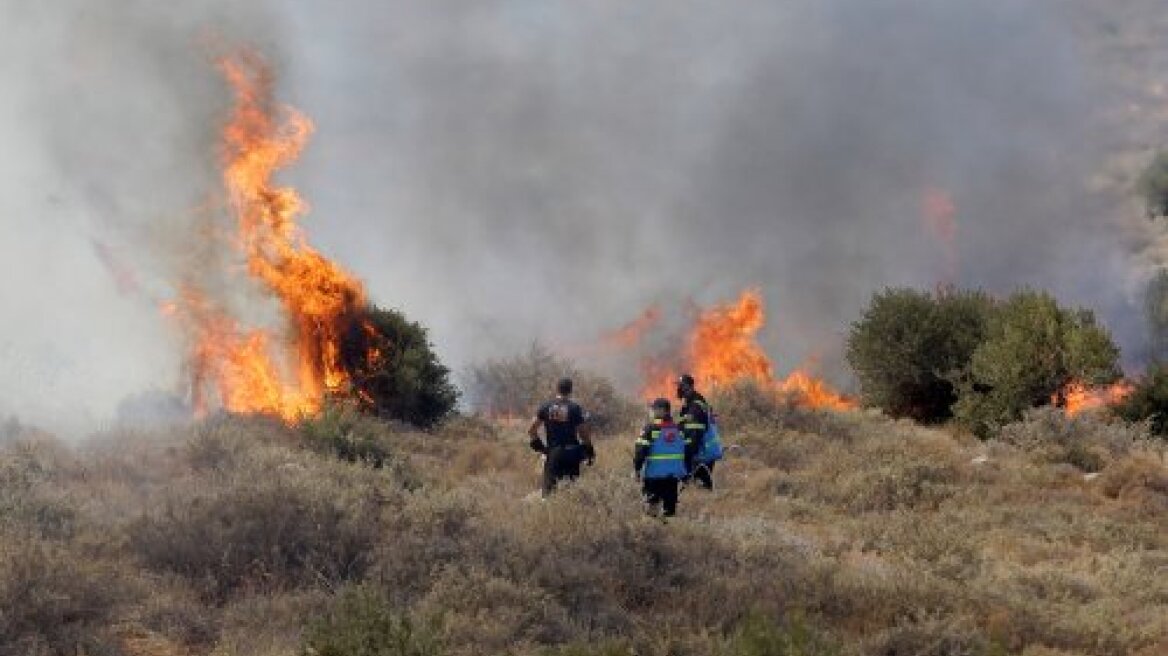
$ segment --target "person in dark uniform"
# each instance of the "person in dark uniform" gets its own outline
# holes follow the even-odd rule
[[[689,469],[687,462],[690,450],[678,425],[672,419],[670,401],[660,397],[651,404],[653,420],[644,427],[635,444],[633,465],[635,476],[643,482],[642,491],[649,514],[656,516],[660,507],[665,517],[675,516],[678,499],[680,482],[686,476]]]
[[[716,462],[702,458],[703,445],[710,419],[710,407],[705,397],[696,390],[694,378],[688,374],[683,374],[678,379],[676,389],[677,397],[682,403],[678,422],[689,446],[690,475],[702,488],[713,490],[713,470]]]
[[[531,448],[545,455],[542,492],[545,497],[553,491],[558,481],[565,478],[574,479],[580,475],[580,465],[585,462],[592,466],[596,457],[590,436],[589,415],[580,405],[571,399],[573,384],[570,378],[562,378],[557,385],[557,396],[540,406],[528,430]],[[539,430],[543,426],[547,443],[540,439]]]

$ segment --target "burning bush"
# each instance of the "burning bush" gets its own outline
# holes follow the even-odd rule
[[[964,382],[955,413],[959,420],[983,437],[1009,422],[1020,420],[1025,409],[1050,404],[1065,405],[1064,391],[1073,383],[1099,385],[1114,382],[1121,375],[1117,364],[1119,351],[1106,329],[1098,325],[1092,312],[1085,310],[1070,310],[1059,306],[1053,297],[1044,292],[1026,290],[1016,293],[1006,301],[997,305],[991,315],[985,340],[973,354],[968,378]]]
[[[894,416],[906,416],[923,421],[938,421],[954,416],[984,438],[992,430],[1020,418],[1025,409],[1050,404],[1068,406],[1068,391],[1114,382],[1119,376],[1118,349],[1090,311],[1062,308],[1047,292],[1019,291],[1005,301],[996,301],[980,291],[927,293],[901,289],[878,293],[861,319],[853,325],[848,343],[848,358],[859,379],[866,402]]]
[[[1152,434],[1163,436],[1168,435],[1168,365],[1160,363],[1147,372],[1136,384],[1126,399],[1113,408],[1117,415],[1130,421],[1147,421]]]
[[[418,323],[410,321],[399,311],[370,307],[361,320],[352,322],[341,344],[341,364],[348,374],[359,407],[379,417],[407,422],[424,428],[430,427],[450,414],[458,399],[458,391],[449,379],[450,370],[439,361],[428,339],[426,329]]]
[[[1160,151],[1142,174],[1137,185],[1138,191],[1145,201],[1149,218],[1162,217],[1168,218],[1168,151]]]
[[[295,188],[279,184],[276,174],[296,161],[314,129],[309,117],[276,101],[273,72],[259,55],[243,52],[218,62],[234,93],[234,105],[222,131],[221,148],[225,205],[235,224],[235,240],[218,244],[238,250],[247,266],[219,273],[230,278],[245,272],[259,295],[249,301],[274,301],[281,311],[282,331],[270,325],[252,326],[239,316],[237,305],[212,293],[222,284],[207,284],[208,271],[178,284],[179,294],[164,307],[187,339],[187,369],[190,374],[192,406],[200,414],[219,408],[238,413],[277,415],[289,423],[318,414],[330,396],[352,397],[364,411],[428,428],[452,410],[458,395],[430,346],[424,328],[396,312],[371,306],[363,283],[349,271],[311,246],[298,221],[308,207]]]
[[[852,326],[847,345],[847,357],[859,380],[864,403],[880,408],[893,417],[910,417],[918,421],[933,422],[950,418],[957,398],[957,379],[967,370],[974,352],[984,339],[993,301],[982,292],[947,292],[934,295],[909,289],[888,289],[875,296],[861,319]]]
[[[533,417],[538,404],[554,392],[556,381],[566,376],[574,380],[574,396],[592,415],[593,425],[599,430],[609,430],[627,425],[635,419],[638,411],[635,405],[620,394],[608,379],[582,370],[573,362],[556,356],[539,344],[534,344],[526,353],[506,358],[488,360],[471,367],[469,374],[468,393],[476,410],[493,417],[526,418]]]

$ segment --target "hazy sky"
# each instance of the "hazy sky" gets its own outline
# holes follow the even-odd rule
[[[922,195],[943,188],[956,206],[957,283],[1004,292],[1021,285],[1047,286],[1068,302],[1096,308],[1130,352],[1141,346],[1128,261],[1099,201],[1083,190],[1098,156],[1086,63],[1054,2],[889,0],[385,1],[186,2],[71,0],[37,3],[0,0],[0,198],[2,295],[0,299],[0,410],[55,426],[101,423],[123,397],[154,387],[173,388],[180,377],[180,342],[156,311],[207,225],[226,225],[217,203],[216,134],[231,101],[210,61],[234,46],[252,46],[275,64],[280,98],[312,116],[318,130],[299,164],[284,178],[298,186],[313,208],[305,223],[312,242],[363,278],[377,304],[399,307],[429,326],[439,351],[455,366],[541,341],[576,344],[631,319],[648,303],[714,302],[759,285],[770,303],[765,343],[783,370],[816,355],[839,383],[847,383],[839,363],[841,339],[873,290],[889,285],[931,286],[949,277],[946,251],[921,220]]]

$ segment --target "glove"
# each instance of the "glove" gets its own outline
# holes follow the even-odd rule
[[[583,444],[582,447],[584,456],[587,463],[590,466],[594,465],[595,459],[595,450],[592,444]]]
[[[529,447],[534,451],[543,454],[547,454],[547,449],[543,442],[537,437],[533,437],[529,442]]]

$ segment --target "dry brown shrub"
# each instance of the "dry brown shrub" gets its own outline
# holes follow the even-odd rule
[[[405,496],[402,505],[386,513],[386,522],[382,534],[388,537],[379,542],[371,576],[397,606],[408,607],[414,605],[428,593],[436,576],[446,567],[454,564],[469,565],[478,563],[488,571],[497,571],[507,552],[514,548],[510,537],[487,519],[479,502],[465,493],[424,489]]]
[[[302,631],[309,620],[322,616],[331,605],[332,596],[322,589],[308,589],[284,593],[262,594],[243,596],[219,610],[220,634],[211,656],[290,656],[302,653]]]
[[[74,535],[79,520],[77,504],[63,489],[63,484],[76,465],[61,443],[48,439],[15,441],[0,448],[0,527],[13,532],[31,531],[45,538],[64,539]]]
[[[380,509],[393,488],[391,481],[380,472],[331,460],[315,460],[280,448],[256,447],[228,471],[212,469],[207,476],[167,490],[157,507],[129,527],[129,545],[147,567],[184,576],[208,599],[220,604],[239,591],[280,590],[309,585],[324,585],[360,578],[368,568],[374,546],[380,537]]]
[[[828,440],[848,441],[854,436],[856,428],[861,427],[861,417],[878,417],[858,412],[840,412],[806,408],[800,405],[796,397],[777,395],[752,383],[746,383],[719,390],[710,397],[710,403],[719,416],[720,425],[729,436],[745,433],[774,433],[785,430],[818,435]]]
[[[899,508],[916,509],[934,509],[955,494],[963,479],[963,459],[948,438],[915,430],[904,434],[862,439],[851,445],[835,445],[805,471],[795,477],[797,495],[842,507],[852,512],[892,511]]]
[[[1122,500],[1134,505],[1146,514],[1164,516],[1168,511],[1168,467],[1159,456],[1147,452],[1129,454],[1114,462],[1103,471],[1099,481],[1100,489],[1109,497]]]
[[[916,621],[899,623],[880,632],[867,640],[863,653],[875,656],[990,656],[992,642],[966,618],[929,618]]]
[[[1088,414],[1072,417],[1060,409],[1049,406],[1028,410],[1023,419],[1004,426],[997,437],[1000,441],[1020,448],[1038,462],[1054,464],[1069,464],[1084,472],[1099,472],[1112,460],[1131,452],[1147,440],[1147,431],[1145,426]]]
[[[437,574],[429,591],[417,606],[417,612],[424,616],[439,618],[446,644],[455,653],[475,654],[488,653],[504,653],[510,650],[538,644],[562,644],[579,635],[568,613],[549,592],[524,582],[489,574],[476,566],[448,565]]]
[[[50,656],[85,653],[95,656],[116,656],[121,653],[114,626],[126,616],[128,606],[141,598],[143,591],[131,570],[117,563],[99,559],[75,547],[26,535],[7,533],[0,540],[0,656]]]

